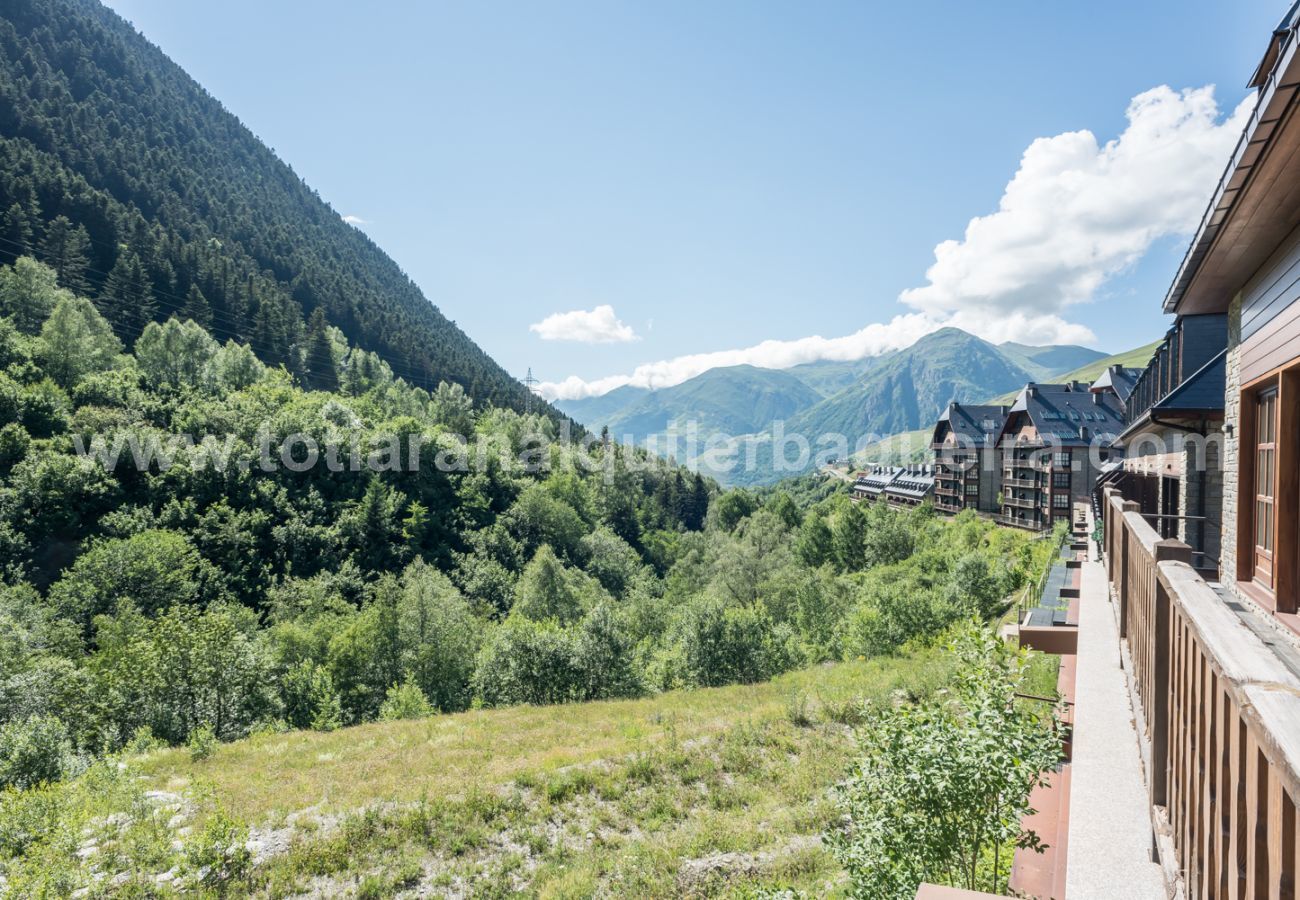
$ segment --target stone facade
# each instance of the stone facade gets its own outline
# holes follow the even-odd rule
[[[1241,315],[1242,299],[1239,293],[1230,304],[1228,316],[1228,346],[1226,366],[1223,456],[1222,503],[1222,530],[1220,576],[1222,583],[1235,586],[1237,569],[1236,546],[1238,507],[1238,457],[1240,412],[1240,373]]]

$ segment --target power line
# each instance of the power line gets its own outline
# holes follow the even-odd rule
[[[531,415],[533,411],[533,398],[539,394],[537,386],[540,382],[533,375],[531,368],[529,366],[525,377],[522,382],[526,389],[525,410],[526,415]]]

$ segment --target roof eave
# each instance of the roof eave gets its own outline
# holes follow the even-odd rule
[[[1292,6],[1283,22],[1275,32],[1269,49],[1249,85],[1259,88],[1256,104],[1220,180],[1163,302],[1165,313],[1225,311],[1232,297],[1217,296],[1197,299],[1197,307],[1207,304],[1213,308],[1183,309],[1184,300],[1193,289],[1204,262],[1213,253],[1218,238],[1250,186],[1252,176],[1259,165],[1265,161],[1269,147],[1282,129],[1274,126],[1281,119],[1278,104],[1285,110],[1294,96],[1294,82],[1300,71],[1296,25],[1300,7],[1299,3]],[[1257,141],[1259,131],[1264,124],[1271,126],[1266,134]],[[1287,89],[1286,97],[1279,94],[1279,88]]]

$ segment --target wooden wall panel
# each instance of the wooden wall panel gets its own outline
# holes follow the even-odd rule
[[[1243,384],[1256,380],[1300,357],[1300,302],[1293,302],[1241,344],[1240,375]]]

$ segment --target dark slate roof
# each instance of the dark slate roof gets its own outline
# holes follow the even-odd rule
[[[921,500],[933,492],[935,482],[934,475],[927,470],[923,472],[902,470],[886,488],[886,493]]]
[[[1115,393],[1121,403],[1126,402],[1143,371],[1139,368],[1128,368],[1116,365],[1107,368],[1097,380],[1092,383],[1091,390],[1095,392],[1109,389]]]
[[[1093,393],[1086,383],[1074,382],[1062,384],[1029,384],[1021,391],[1012,407],[999,439],[1028,418],[1042,439],[1052,438],[1061,446],[1088,446],[1096,435],[1117,436],[1124,428],[1124,408],[1116,396],[1108,391]]]
[[[934,485],[933,471],[928,467],[908,467],[876,466],[869,472],[860,474],[855,481],[854,491],[877,495],[883,492],[920,499],[932,492]]]
[[[1151,422],[1153,417],[1174,419],[1191,416],[1212,418],[1223,415],[1225,405],[1226,373],[1226,349],[1221,351],[1201,368],[1191,375],[1180,385],[1146,411],[1127,427],[1122,437],[1126,438]]]
[[[1186,412],[1223,412],[1225,404],[1226,366],[1226,348],[1218,354],[1152,407],[1156,414]]]
[[[1010,407],[995,405],[967,405],[952,401],[937,420],[932,436],[932,445],[941,445],[949,431],[963,437],[962,444],[972,447],[992,446],[996,441],[1006,419]]]

